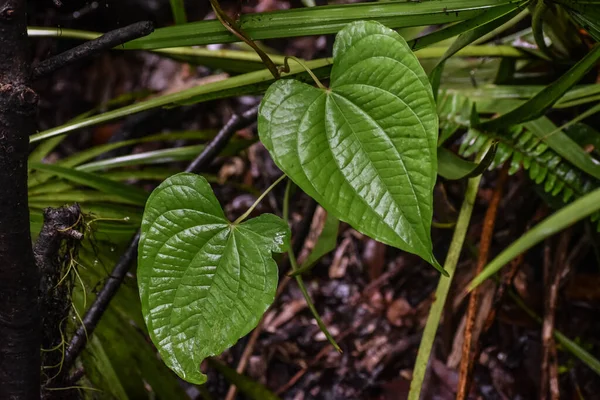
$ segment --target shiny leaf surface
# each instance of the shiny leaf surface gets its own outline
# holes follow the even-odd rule
[[[138,259],[138,281],[143,314],[151,337],[166,364],[185,380],[199,384],[207,379],[199,370],[202,359],[222,352],[255,327],[274,298],[278,279],[277,265],[271,256],[271,252],[284,252],[289,245],[290,230],[286,223],[274,215],[266,214],[239,224],[231,223],[227,220],[206,179],[195,174],[183,173],[167,179],[150,196],[143,217]]]
[[[438,121],[430,83],[420,64],[401,36],[377,22],[354,22],[342,30],[336,37],[330,89],[321,89],[293,80],[278,80],[267,91],[260,108],[258,126],[260,138],[269,151],[276,164],[299,186],[336,217],[376,240],[419,255],[437,268],[441,268],[433,256],[430,229],[432,217],[432,191],[436,178],[437,161],[436,148]]]

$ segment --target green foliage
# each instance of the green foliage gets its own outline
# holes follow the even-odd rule
[[[489,168],[494,169],[506,162],[511,162],[509,173],[515,174],[521,167],[528,171],[529,177],[547,193],[553,197],[559,197],[564,202],[583,196],[599,186],[600,182],[596,177],[581,170],[582,166],[592,173],[597,165],[594,160],[562,132],[554,132],[558,128],[545,117],[522,125],[517,125],[502,135],[469,128],[471,111],[474,103],[469,98],[456,94],[443,93],[438,102],[438,111],[440,119],[440,135],[449,138],[461,129],[467,129],[467,133],[462,137],[459,154],[464,157],[469,157],[480,151],[489,140],[499,141],[495,158]],[[576,154],[565,152],[571,148]]]
[[[227,220],[208,182],[200,176],[184,173],[168,178],[149,197],[142,223],[138,262],[138,281],[143,314],[151,337],[167,365],[183,378],[194,383],[203,383],[207,378],[198,370],[203,358],[220,353],[254,328],[275,297],[278,273],[276,262],[271,257],[271,252],[284,252],[289,245],[290,230],[286,223],[276,216],[267,214],[239,224]]]
[[[434,94],[437,98],[437,93],[440,83],[442,73],[446,60],[468,45],[487,34],[508,22],[514,18],[529,1],[524,1],[520,3],[516,3],[505,6],[492,9],[468,21],[461,23],[464,24],[470,23],[474,25],[473,29],[463,32],[452,44],[438,62],[430,75]]]
[[[438,148],[438,174],[442,177],[449,180],[458,180],[473,177],[480,175],[488,168],[495,158],[497,148],[497,144],[494,144],[486,154],[482,161],[479,164],[462,159],[450,151],[442,147]]]
[[[496,136],[490,135],[500,141],[495,159],[489,168],[495,168],[507,161],[511,163],[509,173],[513,174],[522,167],[527,170],[530,178],[543,188],[545,192],[555,196],[561,195],[564,202],[569,201],[573,196],[580,197],[598,186],[598,181],[581,172],[566,161],[546,144],[538,140],[527,127],[519,126],[512,129],[510,135]],[[483,146],[489,136],[471,128],[465,136],[459,152],[466,158]]]
[[[127,202],[133,202],[133,204],[141,205],[145,204],[147,196],[146,192],[134,186],[128,185],[108,179],[96,174],[58,166],[39,163],[31,163],[30,167],[35,170],[59,176],[69,181],[96,189],[101,192],[114,195],[123,199]]]
[[[330,89],[318,88],[293,80],[281,80],[274,83],[264,96],[259,113],[259,136],[277,165],[300,187],[336,217],[376,240],[419,255],[441,270],[433,255],[430,234],[432,215],[432,192],[436,177],[436,143],[438,123],[431,87],[419,62],[401,36],[377,22],[356,22],[343,29],[336,37]]]
[[[351,22],[367,18],[381,23],[391,28],[444,24],[462,21],[475,17],[489,10],[511,4],[515,0],[445,0],[443,1],[397,1],[324,6],[245,15],[241,16],[238,26],[254,40],[260,40],[287,37],[329,34],[338,32]],[[149,36],[129,42],[125,47],[131,49],[151,49],[235,42],[239,40],[217,20],[209,20],[158,29]]]
[[[447,179],[464,179],[510,161],[512,173],[522,167],[550,198],[558,196],[564,201],[578,200],[539,225],[494,260],[476,283],[491,275],[511,258],[553,233],[586,216],[598,217],[600,165],[580,148],[592,142],[587,132],[571,139],[543,115],[552,108],[564,108],[600,100],[599,84],[570,89],[600,58],[598,46],[550,87],[510,86],[481,87],[481,76],[471,81],[474,65],[487,56],[511,58],[503,78],[509,81],[518,67],[548,57],[536,50],[523,51],[513,46],[479,45],[513,24],[528,1],[500,0],[450,0],[413,2],[399,1],[318,7],[242,16],[240,24],[253,40],[339,32],[332,58],[306,62],[318,78],[331,77],[331,89],[309,87],[310,77],[298,64],[277,83],[267,70],[257,71],[134,103],[131,96],[113,101],[112,106],[130,104],[101,114],[94,111],[30,138],[33,143],[45,140],[31,153],[29,186],[32,230],[39,231],[43,207],[78,201],[101,220],[90,225],[101,252],[109,252],[107,243],[125,243],[142,224],[138,274],[142,311],[131,286],[123,287],[96,331],[82,359],[89,382],[114,398],[183,397],[176,380],[145,340],[144,324],[167,365],[188,381],[201,384],[206,378],[198,371],[203,358],[222,352],[253,328],[273,299],[277,282],[277,268],[271,254],[289,248],[289,229],[283,220],[268,214],[240,224],[227,221],[206,179],[189,173],[169,177],[173,170],[165,168],[123,169],[192,159],[204,148],[202,144],[93,161],[101,153],[147,141],[212,138],[205,132],[172,133],[168,139],[153,137],[94,147],[49,166],[40,163],[70,132],[158,107],[172,107],[267,91],[259,116],[259,135],[279,167],[298,185],[331,212],[311,257],[294,274],[321,328],[327,333],[298,274],[308,271],[317,259],[335,247],[340,218],[360,231],[387,244],[416,253],[438,268],[431,245],[432,189],[438,174]],[[261,67],[258,56],[247,52],[186,47],[165,47],[225,43],[238,40],[217,21],[203,21],[159,29],[154,34],[125,45],[129,49],[150,49],[173,58],[240,73]],[[600,39],[600,7],[588,1],[555,0],[567,13],[595,39]],[[424,338],[413,383],[416,388],[423,375],[450,280],[442,278]],[[472,178],[446,265],[451,275],[458,260],[477,185]],[[221,365],[213,366],[250,396],[275,397],[260,386]],[[460,158],[441,146],[466,129],[459,154],[465,157],[484,152],[491,142],[498,142],[497,153],[491,152],[478,164]],[[389,28],[447,24],[438,30],[407,42]],[[452,94],[441,91],[436,107],[426,74],[411,50],[420,50],[417,57],[442,58],[426,67],[435,88],[453,85]],[[131,179],[160,181],[167,179],[149,198],[142,222],[142,209],[148,194],[120,181]],[[88,264],[80,272],[89,292],[108,272]],[[178,24],[184,21],[183,0],[170,0]],[[67,30],[59,34],[80,39],[98,37],[95,33]],[[233,141],[224,154],[234,154],[247,147],[251,141]],[[84,312],[82,293],[77,290],[73,298],[79,314]],[[498,64],[488,63],[485,81],[497,74]],[[425,47],[459,35],[449,47]],[[499,39],[506,44],[531,32]],[[581,353],[593,368],[598,371],[598,361]],[[467,55],[481,58],[460,61],[450,57]],[[479,116],[500,115],[478,125]],[[379,22],[353,22],[367,16]],[[272,56],[275,63],[283,64],[283,57]],[[534,35],[543,40],[541,28]],[[114,260],[102,265],[107,271]]]
[[[148,341],[137,293],[133,280],[127,279],[121,287],[102,318],[82,356],[81,360],[86,372],[86,379],[97,391],[86,392],[90,398],[129,400],[158,398],[162,399],[177,398],[185,398],[185,393],[175,376],[156,355],[155,349]],[[83,283],[85,287],[77,284],[72,297],[73,305],[79,315],[83,315],[86,306],[94,300],[94,288],[105,279],[108,273],[107,268],[111,268],[121,255],[121,248],[115,248],[114,241],[111,245],[86,239],[79,254],[77,272],[80,277],[75,283]],[[79,324],[79,319],[75,319],[74,323]],[[82,382],[83,387],[90,385]]]
[[[187,18],[185,8],[184,0],[170,0],[170,3],[174,19],[176,24],[183,24],[187,22]]]
[[[506,249],[489,263],[484,269],[472,282],[469,286],[470,291],[493,275],[514,258],[521,254],[538,243],[573,224],[578,221],[600,210],[600,189],[595,190],[561,209],[544,220],[515,241]]]
[[[483,122],[477,126],[477,129],[495,132],[500,132],[512,126],[539,118],[547,111],[572,87],[583,78],[583,77],[600,59],[600,44],[597,44],[591,51],[568,71],[557,80],[545,88],[523,104],[507,113],[503,114],[499,117]]]
[[[572,0],[553,0],[558,4],[564,7],[569,13],[572,18],[592,36],[595,40],[600,41],[600,3],[592,1]]]

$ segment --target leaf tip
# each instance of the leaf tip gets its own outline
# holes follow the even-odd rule
[[[448,277],[450,276],[448,272],[443,268],[435,258],[433,255],[431,255],[429,260],[428,261],[434,268],[440,272],[443,276]]]

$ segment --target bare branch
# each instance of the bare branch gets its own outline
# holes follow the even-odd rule
[[[32,72],[31,79],[36,80],[42,78],[67,65],[76,62],[132,40],[150,34],[154,29],[152,22],[146,21],[133,24],[128,26],[111,31],[93,40],[89,41],[46,60],[35,66]]]

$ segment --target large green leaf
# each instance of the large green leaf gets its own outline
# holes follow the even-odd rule
[[[278,279],[277,265],[271,256],[271,252],[284,252],[289,245],[290,230],[286,223],[276,216],[267,214],[239,224],[229,223],[205,178],[194,174],[182,173],[167,179],[149,197],[142,222],[138,261],[138,280],[143,314],[151,337],[167,365],[186,381],[202,384],[207,378],[198,369],[203,359],[222,352],[255,327],[274,298]]]
[[[441,270],[433,255],[430,234],[432,215],[432,190],[436,180],[438,120],[430,84],[424,71],[402,37],[395,32],[374,21],[350,23],[336,37],[330,89],[321,89],[293,80],[279,80],[270,87],[261,104],[258,120],[259,135],[275,162],[292,180],[336,217],[376,240],[419,255]]]

